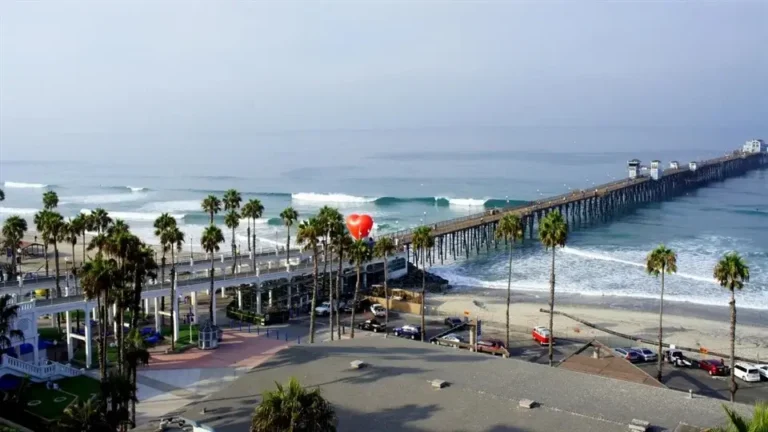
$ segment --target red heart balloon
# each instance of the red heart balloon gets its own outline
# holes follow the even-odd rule
[[[373,227],[373,219],[367,214],[360,215],[356,214],[351,214],[346,219],[346,224],[350,233],[354,238],[359,240],[368,236]]]

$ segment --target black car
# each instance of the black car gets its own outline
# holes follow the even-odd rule
[[[395,328],[393,332],[395,336],[399,337],[408,338],[414,340],[421,340],[421,327],[412,325],[405,325],[401,327]]]
[[[386,326],[382,323],[375,319],[370,319],[358,324],[358,328],[362,330],[366,330],[376,332],[382,332],[386,331]]]
[[[449,328],[454,328],[458,326],[464,322],[463,320],[457,317],[449,317],[444,320],[444,325]]]

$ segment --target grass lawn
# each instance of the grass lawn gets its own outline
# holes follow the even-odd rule
[[[32,383],[25,389],[23,397],[25,409],[31,413],[49,420],[56,420],[69,405],[77,400],[80,401],[88,400],[92,395],[100,392],[98,381],[86,376],[77,376],[79,377],[65,378],[55,382],[60,386],[60,390],[51,390],[47,389],[45,383]],[[30,406],[28,403],[32,401],[40,401],[38,405]]]
[[[176,348],[183,347],[189,345],[193,345],[197,344],[198,338],[198,325],[192,325],[192,326],[180,324],[179,329],[179,337],[176,341]],[[172,328],[163,328],[162,332],[161,332],[164,337],[168,338],[172,337]],[[192,341],[190,344],[190,332],[192,336]]]
[[[38,333],[42,339],[51,340],[63,341],[65,339],[65,335],[64,331],[60,332],[58,328],[53,328],[48,327],[44,328],[38,328]]]

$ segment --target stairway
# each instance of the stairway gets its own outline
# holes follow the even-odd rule
[[[50,380],[57,380],[62,378],[78,376],[83,374],[83,371],[70,366],[59,363],[53,362],[43,365],[37,365],[3,354],[0,358],[0,375],[10,374],[22,377],[28,376],[31,382],[44,382]]]

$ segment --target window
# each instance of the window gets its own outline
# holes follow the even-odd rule
[[[739,365],[735,365],[735,370],[739,371],[740,372],[746,372],[746,371],[743,367]]]

